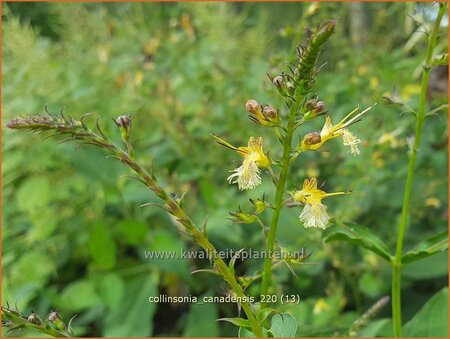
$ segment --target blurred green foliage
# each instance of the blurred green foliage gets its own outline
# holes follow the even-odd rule
[[[87,112],[99,117],[105,132],[117,140],[121,140],[110,117],[132,112],[136,153],[145,163],[155,156],[155,166],[164,185],[178,194],[186,193],[187,209],[199,224],[209,215],[209,238],[219,249],[262,248],[263,239],[257,226],[229,224],[225,219],[237,206],[250,207],[248,200],[274,191],[268,180],[252,192],[243,193],[226,183],[227,171],[235,167],[236,155],[218,147],[209,136],[213,132],[238,145],[244,145],[250,135],[264,135],[266,148],[275,156],[279,150],[276,138],[267,130],[247,120],[244,104],[250,98],[281,108],[282,103],[264,74],[276,75],[293,56],[293,42],[306,37],[303,28],[332,17],[338,20],[337,32],[320,56],[325,63],[316,85],[335,122],[358,105],[379,104],[353,129],[363,141],[362,156],[353,157],[337,143],[327,145],[328,152],[304,154],[295,163],[287,187],[299,187],[305,177],[316,176],[332,191],[353,190],[352,195],[330,201],[329,208],[338,222],[356,222],[373,230],[392,252],[406,177],[407,136],[413,134],[414,118],[382,103],[382,96],[396,89],[412,108],[417,105],[419,89],[418,70],[424,56],[424,41],[415,30],[418,25],[408,15],[415,11],[433,16],[432,4],[384,3],[364,4],[363,31],[351,30],[356,10],[347,3],[323,3],[311,6],[306,3],[112,3],[3,4],[2,121],[37,111],[64,112],[78,119]],[[195,245],[171,226],[177,223],[155,207],[139,208],[140,204],[156,200],[144,186],[123,177],[128,171],[95,149],[67,144],[57,145],[36,135],[26,135],[3,129],[2,302],[17,302],[20,309],[44,314],[54,307],[66,319],[78,313],[73,325],[78,336],[237,336],[233,326],[213,319],[236,316],[235,304],[149,304],[147,298],[152,295],[216,295],[226,292],[218,278],[204,273],[189,275],[192,270],[210,267],[207,260],[145,260],[144,251],[196,249]],[[296,208],[282,212],[277,238],[280,244],[292,250],[304,247],[313,252],[310,264],[296,268],[297,278],[286,267],[274,271],[275,293],[301,294],[301,305],[277,305],[277,309],[290,312],[299,322],[298,336],[347,335],[348,328],[368,307],[390,291],[390,267],[370,252],[346,243],[321,243],[321,230],[301,228]],[[405,251],[434,233],[447,230],[447,117],[441,112],[427,120],[419,156]],[[409,320],[429,298],[447,284],[447,252],[411,264],[404,272],[404,321]],[[389,324],[390,310],[387,306],[366,329],[368,335],[392,335]],[[261,268],[262,261],[249,260],[237,263],[237,274],[251,274]],[[431,109],[446,103],[446,94],[430,93]],[[258,295],[258,286],[253,284],[247,293]]]

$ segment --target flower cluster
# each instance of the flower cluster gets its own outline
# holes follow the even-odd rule
[[[294,150],[291,160],[295,159],[302,152],[318,150],[329,140],[341,137],[344,145],[350,147],[350,153],[356,156],[360,154],[359,145],[362,141],[349,131],[348,127],[362,119],[363,115],[369,111],[371,107],[364,110],[357,108],[348,114],[338,123],[333,125],[324,101],[314,98],[304,102],[302,118],[296,122],[300,125],[306,121],[326,114],[324,125],[320,132],[310,132],[305,135]],[[246,190],[253,189],[262,183],[261,170],[268,168],[270,176],[274,179],[274,175],[271,167],[274,163],[263,150],[263,137],[250,137],[247,146],[236,147],[216,135],[211,135],[219,144],[235,151],[243,157],[242,165],[231,171],[231,175],[227,179],[230,184],[237,183],[239,190]],[[331,196],[346,194],[349,192],[327,193],[317,188],[317,178],[304,180],[303,189],[290,194],[295,205],[305,205],[299,217],[305,227],[316,227],[325,229],[330,220],[326,206],[322,204],[321,199]],[[245,105],[251,120],[263,126],[277,127],[283,130],[282,121],[276,109],[269,105],[263,105],[255,100],[248,100]],[[232,214],[234,223],[251,223],[257,221],[256,215],[243,213],[240,209]],[[278,76],[273,79],[274,84],[279,87],[284,81],[282,76]],[[277,133],[280,137],[279,130]]]

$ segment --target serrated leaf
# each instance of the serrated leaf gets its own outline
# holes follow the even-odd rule
[[[409,322],[405,324],[403,334],[406,337],[448,337],[448,288],[444,288],[433,296],[428,301],[414,316]]]
[[[293,338],[296,336],[297,328],[297,321],[293,316],[288,313],[280,313],[282,314],[277,314],[272,317],[272,324],[270,330],[269,330],[275,338]]]
[[[413,249],[405,253],[402,257],[402,264],[408,264],[417,260],[419,260],[435,254],[442,251],[446,250],[448,247],[448,232],[444,232],[429,238],[424,241],[420,243]]]
[[[377,254],[381,257],[385,259],[390,263],[391,256],[387,247],[381,240],[368,229],[364,227],[359,225],[355,225],[347,226],[343,224],[338,224],[340,225],[328,227],[323,233],[322,238],[324,242],[328,242],[338,240],[351,242],[355,244],[363,247]]]

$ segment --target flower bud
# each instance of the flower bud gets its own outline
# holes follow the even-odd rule
[[[116,120],[116,123],[119,128],[125,128],[130,129],[131,127],[131,119],[130,115],[121,115],[123,116],[119,116]]]
[[[322,101],[318,101],[316,105],[315,110],[317,113],[318,114],[326,111],[326,106],[324,102]]]
[[[131,116],[129,115],[120,115],[115,121],[116,124],[120,131],[122,139],[126,144],[129,144],[131,132]]]
[[[44,324],[43,323],[39,316],[34,312],[33,311],[27,319],[27,321],[33,324],[40,325]]]
[[[61,330],[64,330],[66,326],[65,325],[60,316],[58,312],[54,311],[53,311],[48,315],[47,319],[57,328]]]
[[[320,7],[320,3],[319,2],[315,2],[308,6],[308,7],[306,11],[307,16],[309,16],[313,15],[319,11]]]
[[[234,218],[229,218],[231,219],[233,223],[249,224],[255,222],[257,219],[256,215],[245,213],[241,211],[235,211],[237,212],[232,212],[228,213]]]
[[[266,105],[263,109],[263,116],[268,120],[273,122],[278,120],[278,117],[277,110],[270,106],[271,105]]]
[[[255,206],[255,210],[254,214],[257,215],[261,213],[266,209],[267,205],[267,204],[264,200],[264,196],[263,199],[256,199],[258,200],[249,199],[250,202]]]
[[[322,43],[334,32],[336,24],[336,20],[328,20],[322,24],[314,34],[314,40],[318,42],[318,43]]]
[[[257,115],[261,114],[261,105],[255,100],[248,100],[246,103],[246,110],[250,113]]]
[[[324,101],[317,101],[317,99],[309,99],[305,104],[305,108],[308,112],[304,115],[305,120],[308,120],[313,118],[321,114],[326,112],[326,106]]]
[[[311,99],[307,101],[306,100],[305,107],[308,111],[309,111],[313,110],[315,107],[317,103],[317,100],[315,99]]]
[[[271,126],[275,125],[279,123],[279,119],[278,117],[277,110],[267,104],[263,109],[261,104],[254,100],[248,100],[246,103],[246,108],[249,113],[249,118],[254,122],[264,126]]]
[[[283,77],[279,75],[277,76],[273,79],[273,83],[277,88],[281,88],[281,87],[283,84]]]
[[[303,143],[306,145],[313,145],[321,142],[321,136],[319,132],[312,132],[305,135],[305,137],[303,139]]]
[[[286,87],[288,91],[289,94],[293,94],[293,93],[295,89],[295,87],[293,83],[289,81],[289,82],[286,83]]]
[[[5,328],[8,328],[13,326],[13,322],[10,320],[2,320],[1,322],[1,326]]]

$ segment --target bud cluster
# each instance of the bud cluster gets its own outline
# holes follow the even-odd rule
[[[25,328],[31,328],[40,332],[56,337],[72,337],[74,336],[71,324],[74,318],[71,319],[67,325],[63,321],[59,313],[53,310],[52,310],[43,321],[36,312],[32,311],[28,316],[19,311],[17,307],[12,308],[8,305],[6,306],[1,306],[2,321],[2,325],[9,328],[9,331]]]
[[[267,208],[273,208],[272,205],[265,201],[265,195],[260,199],[248,199],[254,205],[255,209],[252,213],[247,213],[242,211],[240,205],[237,211],[228,213],[234,218],[230,218],[231,222],[239,224],[240,223],[247,224],[256,222],[258,218],[257,216],[263,212]]]
[[[320,101],[316,98],[314,98],[307,101],[306,102],[304,106],[306,112],[304,115],[304,120],[309,120],[319,115],[325,114],[327,113],[327,109],[324,101]]]
[[[266,105],[262,106],[260,103],[255,100],[248,100],[246,103],[246,109],[249,113],[249,118],[254,122],[260,124],[264,126],[278,126],[280,123],[280,119],[277,110],[270,105]]]

